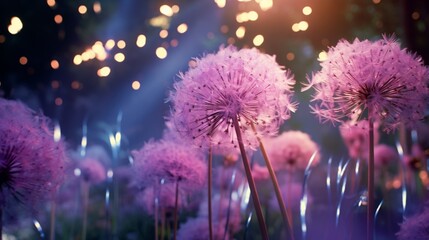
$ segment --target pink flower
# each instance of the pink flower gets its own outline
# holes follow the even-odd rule
[[[190,190],[197,190],[205,185],[207,168],[205,163],[203,162],[204,158],[202,154],[185,145],[166,140],[156,141],[152,141],[145,144],[140,150],[131,152],[134,158],[135,180],[138,185],[143,186],[150,186],[159,184],[162,178],[167,183],[173,183],[180,182],[180,187]]]
[[[374,164],[376,169],[386,168],[390,165],[397,164],[399,163],[399,156],[396,150],[393,148],[389,146],[384,144],[379,144],[381,145],[376,145],[374,149]]]
[[[349,156],[354,159],[366,159],[368,155],[369,147],[369,126],[367,120],[363,120],[355,122],[353,121],[348,121],[344,123],[339,127],[340,133],[349,152]],[[379,140],[379,135],[377,130],[379,125],[377,123],[374,130],[374,143],[377,144]]]
[[[322,121],[343,122],[349,120],[357,120],[363,117],[370,117],[374,121],[380,121],[386,131],[395,130],[401,122],[409,126],[423,118],[428,93],[427,80],[429,76],[429,71],[423,64],[422,59],[403,50],[393,38],[385,38],[372,42],[367,40],[361,41],[357,39],[351,43],[342,39],[336,46],[329,49],[327,60],[321,63],[322,69],[313,76],[308,87],[313,86],[316,92],[313,98],[315,104],[312,108]]]
[[[158,194],[158,205],[159,209],[164,209],[172,211],[175,206],[175,184],[166,184],[156,187],[154,193],[154,187],[148,187],[143,191],[138,193],[136,197],[136,201],[138,205],[142,206],[146,212],[150,215],[154,215],[155,205],[155,198]],[[178,206],[180,208],[185,207],[186,201],[186,196],[185,192],[181,189],[179,189],[179,193]]]
[[[295,211],[299,211],[300,203],[303,191],[303,187],[301,183],[291,182],[289,182],[285,184],[282,184],[281,189],[281,191],[286,208],[290,208],[294,210]],[[275,210],[280,211],[279,205],[276,197],[273,195],[269,203],[270,203],[270,207]]]
[[[80,161],[79,162],[79,168],[81,171],[81,175],[85,181],[86,181],[92,184],[97,184],[103,182],[106,178],[106,170],[104,166],[97,160],[89,158],[86,158]]]
[[[43,200],[52,197],[54,193],[62,182],[64,174],[65,148],[62,141],[54,141],[53,133],[49,125],[49,120],[41,114],[37,114],[22,104],[18,102],[6,100],[0,98],[0,192],[7,201],[0,204],[10,205],[17,201],[33,208]]]
[[[278,171],[283,170],[291,171],[300,170],[305,170],[310,160],[312,155],[317,151],[317,153],[312,163],[312,167],[318,164],[320,159],[320,156],[318,152],[318,147],[316,143],[312,141],[311,137],[307,134],[300,131],[287,131],[276,137],[270,139],[266,139],[264,143],[266,148],[267,153],[272,164],[274,170]]]
[[[255,126],[257,134],[264,136],[274,135],[284,120],[290,118],[290,112],[295,110],[295,104],[291,102],[292,86],[295,82],[291,73],[277,64],[274,57],[261,53],[256,48],[236,50],[233,46],[220,49],[216,54],[209,54],[200,59],[195,59],[196,67],[190,69],[185,73],[180,74],[181,81],[175,83],[175,92],[171,93],[170,98],[174,108],[171,114],[171,119],[180,133],[184,136],[191,138],[197,146],[204,147],[210,146],[231,149],[237,148],[237,139],[232,122],[234,118],[238,118],[245,146],[255,150],[259,146],[256,136],[251,126]]]

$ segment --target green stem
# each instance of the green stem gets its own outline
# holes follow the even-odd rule
[[[213,240],[212,215],[212,162],[213,158],[212,153],[212,149],[210,145],[209,149],[208,164],[208,213],[209,231],[209,239],[212,240]]]
[[[250,164],[246,154],[244,146],[241,132],[239,124],[237,117],[233,117],[232,119],[235,130],[236,131],[237,139],[242,157],[243,162],[250,190],[251,190],[251,194],[254,205],[258,220],[259,226],[261,233],[262,237],[264,240],[268,239],[268,233],[264,218],[263,216],[261,204],[259,198],[254,180],[253,176],[252,176]]]
[[[292,225],[292,218],[285,206],[283,198],[280,189],[277,178],[274,171],[272,166],[265,148],[263,144],[261,139],[257,136],[258,141],[260,146],[260,149],[264,159],[270,175],[271,179],[275,192],[278,203],[280,207],[283,220],[286,225],[291,239],[294,240],[293,230]],[[252,124],[252,128],[256,135],[256,129],[253,123]]]
[[[177,238],[177,234],[178,220],[178,204],[179,186],[179,182],[177,179],[176,183],[175,194],[175,199],[174,216],[174,240],[178,239]]]
[[[369,153],[368,176],[368,197],[367,201],[368,205],[367,212],[367,240],[373,240],[374,238],[374,218],[375,214],[374,197],[374,125],[373,121],[370,117],[369,120]]]

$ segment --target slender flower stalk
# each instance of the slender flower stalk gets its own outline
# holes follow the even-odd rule
[[[315,104],[311,107],[314,113],[318,115],[321,121],[341,122],[356,121],[366,118],[369,122],[369,134],[368,197],[367,236],[369,240],[373,239],[374,196],[374,123],[379,122],[385,131],[389,132],[396,129],[402,124],[406,126],[414,126],[415,122],[423,118],[429,92],[427,84],[429,75],[429,71],[424,65],[421,58],[402,49],[394,38],[384,38],[373,42],[367,40],[361,41],[357,39],[352,42],[341,40],[336,46],[329,49],[327,60],[321,63],[322,69],[313,75],[307,88],[313,87],[315,91],[313,98]]]
[[[210,145],[208,155],[209,153],[208,160],[208,213],[209,233],[209,239],[212,240],[213,240],[213,232],[212,213],[212,169],[212,164],[213,158],[212,149]]]
[[[233,46],[220,49],[216,54],[209,54],[200,59],[195,59],[195,66],[186,72],[179,75],[182,81],[175,83],[175,92],[171,92],[170,99],[173,105],[173,110],[171,114],[171,121],[179,133],[192,140],[195,145],[205,149],[209,147],[227,149],[232,152],[240,150],[257,215],[263,237],[267,239],[267,232],[250,167],[246,153],[246,149],[256,150],[259,145],[257,137],[274,136],[282,122],[290,117],[290,112],[295,111],[297,105],[291,102],[292,86],[295,82],[291,73],[285,70],[276,63],[274,57],[261,53],[256,49],[246,49],[236,50]],[[256,127],[256,132],[252,129],[252,125]]]

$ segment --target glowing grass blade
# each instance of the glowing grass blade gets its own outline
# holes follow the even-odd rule
[[[250,224],[250,223],[252,219],[253,212],[251,211],[250,211],[245,224],[244,235],[243,239],[247,239],[247,235]]]
[[[82,126],[82,133],[81,146],[80,153],[83,158],[86,154],[87,140],[87,122],[85,119]]]
[[[41,238],[41,239],[45,239],[45,235],[40,223],[38,220],[34,219],[33,222],[33,223],[39,234]]]
[[[342,183],[340,197],[340,201],[338,203],[336,211],[336,227],[338,227],[339,218],[341,213],[341,207],[344,196],[345,191],[346,187],[347,180],[347,176],[345,176]]]
[[[302,194],[303,194],[300,201],[300,213],[301,227],[303,238],[304,240],[306,235],[307,230],[306,217],[305,218],[308,200],[307,197],[307,188],[308,178],[311,172],[311,167],[313,161],[314,161],[316,154],[317,156],[317,151],[315,151],[310,158],[306,167],[304,174],[304,178],[302,188]]]
[[[374,217],[374,219],[375,221],[377,217],[380,209],[382,206],[384,200],[382,200],[379,204],[377,208],[376,209]]]

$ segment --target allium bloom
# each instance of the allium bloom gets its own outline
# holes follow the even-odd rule
[[[423,118],[425,107],[425,101],[428,97],[427,79],[429,74],[420,57],[410,54],[397,43],[395,39],[385,37],[374,42],[366,40],[362,41],[356,39],[351,43],[342,39],[336,46],[329,48],[327,60],[321,63],[322,69],[312,77],[309,87],[313,86],[316,92],[313,98],[315,105],[311,108],[322,120],[336,122],[343,122],[347,120],[356,120],[363,116],[370,117],[374,122],[379,121],[383,124],[384,130],[388,131],[396,129],[400,123],[411,125],[416,121]]]
[[[199,218],[188,219],[185,223],[181,225],[179,230],[177,240],[206,240],[211,238],[209,236],[208,221],[207,217],[197,217]],[[219,222],[213,222],[213,240],[220,240],[224,239],[224,232],[225,221]],[[231,238],[228,233],[225,239],[227,240]]]
[[[376,145],[374,149],[374,164],[376,169],[380,169],[384,167],[387,167],[392,164],[399,164],[399,156],[396,150],[393,148],[389,146],[384,144],[379,144],[381,145]]]
[[[292,86],[295,82],[291,73],[277,64],[274,57],[260,52],[256,48],[236,50],[233,46],[220,49],[216,54],[209,54],[202,58],[195,60],[195,67],[180,75],[181,80],[175,84],[175,92],[171,93],[170,99],[174,109],[171,118],[177,129],[182,135],[192,138],[197,146],[204,147],[210,146],[231,149],[238,147],[236,134],[234,129],[233,120],[238,119],[245,146],[254,149],[259,145],[252,127],[254,125],[258,135],[267,136],[275,134],[284,120],[290,118],[290,112],[295,110],[295,104],[291,102]]]
[[[190,190],[200,189],[205,184],[207,168],[204,162],[202,154],[187,146],[174,142],[164,140],[147,142],[139,151],[134,151],[132,152],[134,159],[134,167],[136,175],[136,183],[142,186],[150,186],[158,184],[163,178],[166,183],[173,183],[180,182],[180,187]]]
[[[22,104],[18,102],[6,100],[0,98],[0,193],[0,197],[7,200],[0,200],[0,208],[12,203],[9,201],[17,201],[32,207],[43,200],[52,197],[57,188],[63,180],[64,170],[63,172],[64,162],[66,158],[64,145],[62,141],[54,141],[53,133],[50,129],[48,119],[41,114],[37,114]]]
[[[345,144],[348,148],[349,156],[354,159],[367,159],[369,148],[369,125],[367,120],[356,121],[348,121],[344,123],[339,127],[340,133],[343,139]],[[374,139],[375,137],[374,143],[377,144],[379,139],[378,131],[374,131]],[[374,126],[374,130],[378,128],[378,125]]]
[[[154,187],[149,187],[142,191],[137,194],[136,199],[137,204],[142,206],[147,214],[152,215],[154,214],[155,206],[155,199],[158,194],[158,207],[161,209],[166,209],[170,210],[174,209],[175,205],[175,185],[170,183],[171,184],[165,184],[154,189]],[[186,195],[184,194],[183,190],[179,189],[179,190],[183,194],[179,194],[178,205],[179,209],[180,208],[184,207],[186,203],[185,198]]]
[[[424,211],[409,218],[405,219],[405,220],[401,225],[400,231],[396,234],[399,240],[411,240],[409,239],[418,240],[425,240],[429,239],[429,208],[425,207]]]
[[[79,161],[79,162],[78,166],[81,171],[81,175],[85,181],[86,181],[92,184],[96,184],[101,182],[105,180],[106,178],[106,170],[102,163],[97,160],[89,158],[85,158],[85,159]]]
[[[312,141],[311,137],[307,134],[300,131],[287,131],[276,137],[269,139],[265,139],[265,147],[270,160],[272,164],[274,170],[278,171],[283,170],[291,171],[298,170],[304,170],[308,164],[310,160],[312,155],[317,152],[312,164],[312,166],[318,165],[320,158],[318,151],[318,147],[316,143]]]
[[[284,202],[285,206],[294,210],[295,211],[299,211],[301,197],[303,192],[302,193],[303,188],[301,183],[292,182],[288,182],[288,183],[282,185],[281,189]],[[272,209],[279,210],[279,206],[277,200],[277,199],[274,195],[270,200],[270,206]]]

